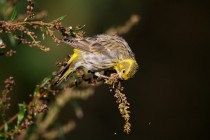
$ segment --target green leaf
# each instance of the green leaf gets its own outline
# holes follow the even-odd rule
[[[83,29],[86,25],[81,25],[83,26],[77,26],[75,30],[74,28],[73,31],[79,31]]]
[[[3,138],[4,138],[5,133],[1,132],[0,133],[0,139]]]
[[[55,76],[52,75],[48,75],[50,76],[45,77],[42,82],[41,81],[40,87],[43,87],[48,84],[50,80]]]
[[[3,102],[0,102],[0,108],[4,107],[3,106]]]
[[[17,125],[19,125],[24,118],[24,117],[26,110],[26,104],[24,103],[20,104],[22,103],[18,104],[19,108],[18,116],[17,121]]]
[[[39,92],[39,85],[36,85],[34,92],[34,96],[38,94]]]
[[[39,92],[40,87],[41,88],[45,88],[44,89],[49,85],[50,85],[50,80],[51,80],[56,76],[52,75],[48,75],[50,76],[45,77],[42,82],[38,85],[37,84],[34,90],[34,95],[37,95]]]
[[[45,33],[46,33],[47,28],[44,26],[42,28],[42,32]]]
[[[7,132],[8,130],[8,125],[5,121],[4,126],[4,131]]]
[[[13,47],[16,43],[16,41],[13,34],[8,34],[9,39]]]
[[[16,8],[14,8],[11,16],[10,21],[13,21],[17,16],[17,12]]]
[[[43,41],[45,38],[47,28],[44,26],[42,28],[42,35]]]
[[[60,20],[62,20],[67,16],[65,15],[60,17],[56,20],[62,21]]]

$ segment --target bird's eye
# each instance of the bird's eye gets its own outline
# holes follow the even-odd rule
[[[121,72],[125,73],[127,71],[125,69]]]

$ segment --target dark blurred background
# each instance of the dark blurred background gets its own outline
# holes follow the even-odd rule
[[[84,112],[84,118],[77,121],[77,125],[75,130],[64,137],[67,139],[80,139],[105,140],[109,139],[134,140],[191,140],[210,139],[210,103],[209,81],[210,77],[209,70],[210,32],[210,13],[209,3],[203,1],[169,0],[91,0],[88,1],[84,0],[37,0],[35,4],[36,10],[45,10],[49,13],[46,21],[50,21],[66,14],[67,16],[64,21],[65,25],[86,25],[85,31],[87,36],[91,36],[102,33],[111,27],[121,25],[133,14],[137,14],[141,16],[141,22],[136,26],[134,26],[130,32],[123,36],[127,41],[136,55],[140,68],[135,78],[124,82],[125,92],[131,105],[131,116],[132,130],[131,134],[127,135],[123,133],[123,120],[118,110],[112,93],[109,93],[107,86],[101,86],[96,89],[96,94],[86,101],[79,102]],[[31,48],[24,46],[17,47],[17,54],[10,58],[1,58],[0,67],[1,72],[0,79],[2,84],[4,79],[10,75],[14,76],[16,80],[15,91],[13,100],[21,102],[28,98],[28,94],[32,93],[35,85],[41,81],[46,76],[56,69],[55,62],[62,59],[72,52],[68,46],[55,46],[52,41],[46,39],[46,45],[52,47],[49,53],[40,52],[37,48]],[[61,119],[70,118],[70,114],[64,113]],[[17,9],[24,12],[25,9]],[[64,111],[68,111],[67,107]]]

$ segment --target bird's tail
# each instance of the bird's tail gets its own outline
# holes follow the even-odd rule
[[[68,64],[57,74],[58,80],[57,82],[56,82],[58,86],[64,79],[67,80],[68,79],[73,70],[70,68],[70,64]]]

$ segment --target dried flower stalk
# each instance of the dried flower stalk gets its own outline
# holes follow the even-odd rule
[[[110,85],[110,91],[114,91],[115,92],[114,97],[117,99],[116,102],[118,104],[118,108],[120,112],[120,113],[125,121],[124,128],[124,133],[125,131],[128,135],[130,133],[131,129],[131,123],[129,122],[130,118],[130,113],[132,113],[128,110],[130,107],[129,108],[130,104],[129,102],[128,104],[127,97],[122,92],[124,88],[123,86],[122,88],[121,82],[119,80],[118,74],[114,74],[116,73],[112,74],[111,75],[109,79],[105,79],[105,83],[109,85]]]

